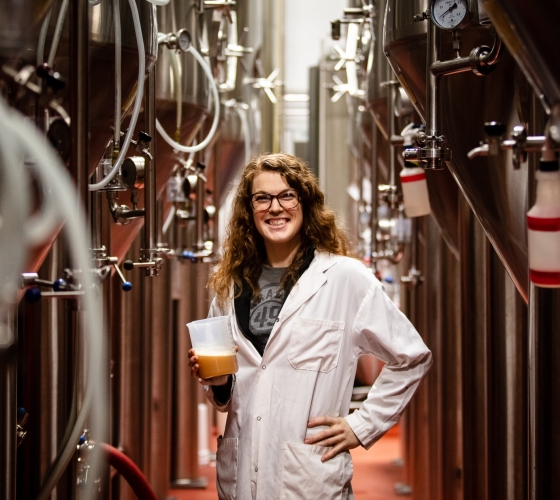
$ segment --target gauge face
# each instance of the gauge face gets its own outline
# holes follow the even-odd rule
[[[432,3],[431,14],[432,20],[439,28],[452,30],[459,28],[466,19],[469,12],[469,0],[433,0]]]
[[[178,32],[177,36],[178,40],[178,44],[181,51],[186,52],[188,49],[191,43],[191,38],[190,33],[185,29],[183,29]]]

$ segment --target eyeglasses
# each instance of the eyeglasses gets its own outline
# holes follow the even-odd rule
[[[251,198],[251,205],[255,211],[267,211],[271,206],[273,198],[276,198],[280,206],[287,210],[297,208],[299,201],[298,194],[294,190],[288,189],[276,195],[272,195],[268,193],[261,192],[253,194]]]

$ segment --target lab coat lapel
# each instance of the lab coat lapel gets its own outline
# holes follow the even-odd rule
[[[302,275],[296,284],[292,289],[285,302],[279,316],[279,321],[271,333],[269,343],[275,335],[282,323],[291,316],[305,303],[326,283],[327,279],[325,271],[336,263],[335,257],[329,254],[325,254],[317,251],[314,260],[307,271]]]

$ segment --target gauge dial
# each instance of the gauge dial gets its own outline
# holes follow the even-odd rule
[[[461,28],[470,17],[470,10],[469,0],[432,0],[431,17],[433,22],[441,29],[451,30]]]
[[[189,32],[185,29],[181,29],[177,34],[177,39],[178,45],[181,51],[186,52],[188,49],[191,43],[191,37]]]

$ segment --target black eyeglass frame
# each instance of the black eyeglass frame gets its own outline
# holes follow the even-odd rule
[[[280,206],[285,210],[292,210],[298,207],[300,202],[299,194],[292,188],[284,190],[277,194],[278,195],[273,195],[269,193],[263,192],[258,192],[251,195],[250,202],[252,209],[257,212],[261,212],[269,210],[272,204],[273,199],[275,198]],[[279,197],[288,192],[293,192],[296,198],[297,202],[295,206],[287,208],[282,205]],[[265,195],[270,197],[268,206],[265,208],[256,208],[254,204],[254,197],[258,195]]]

